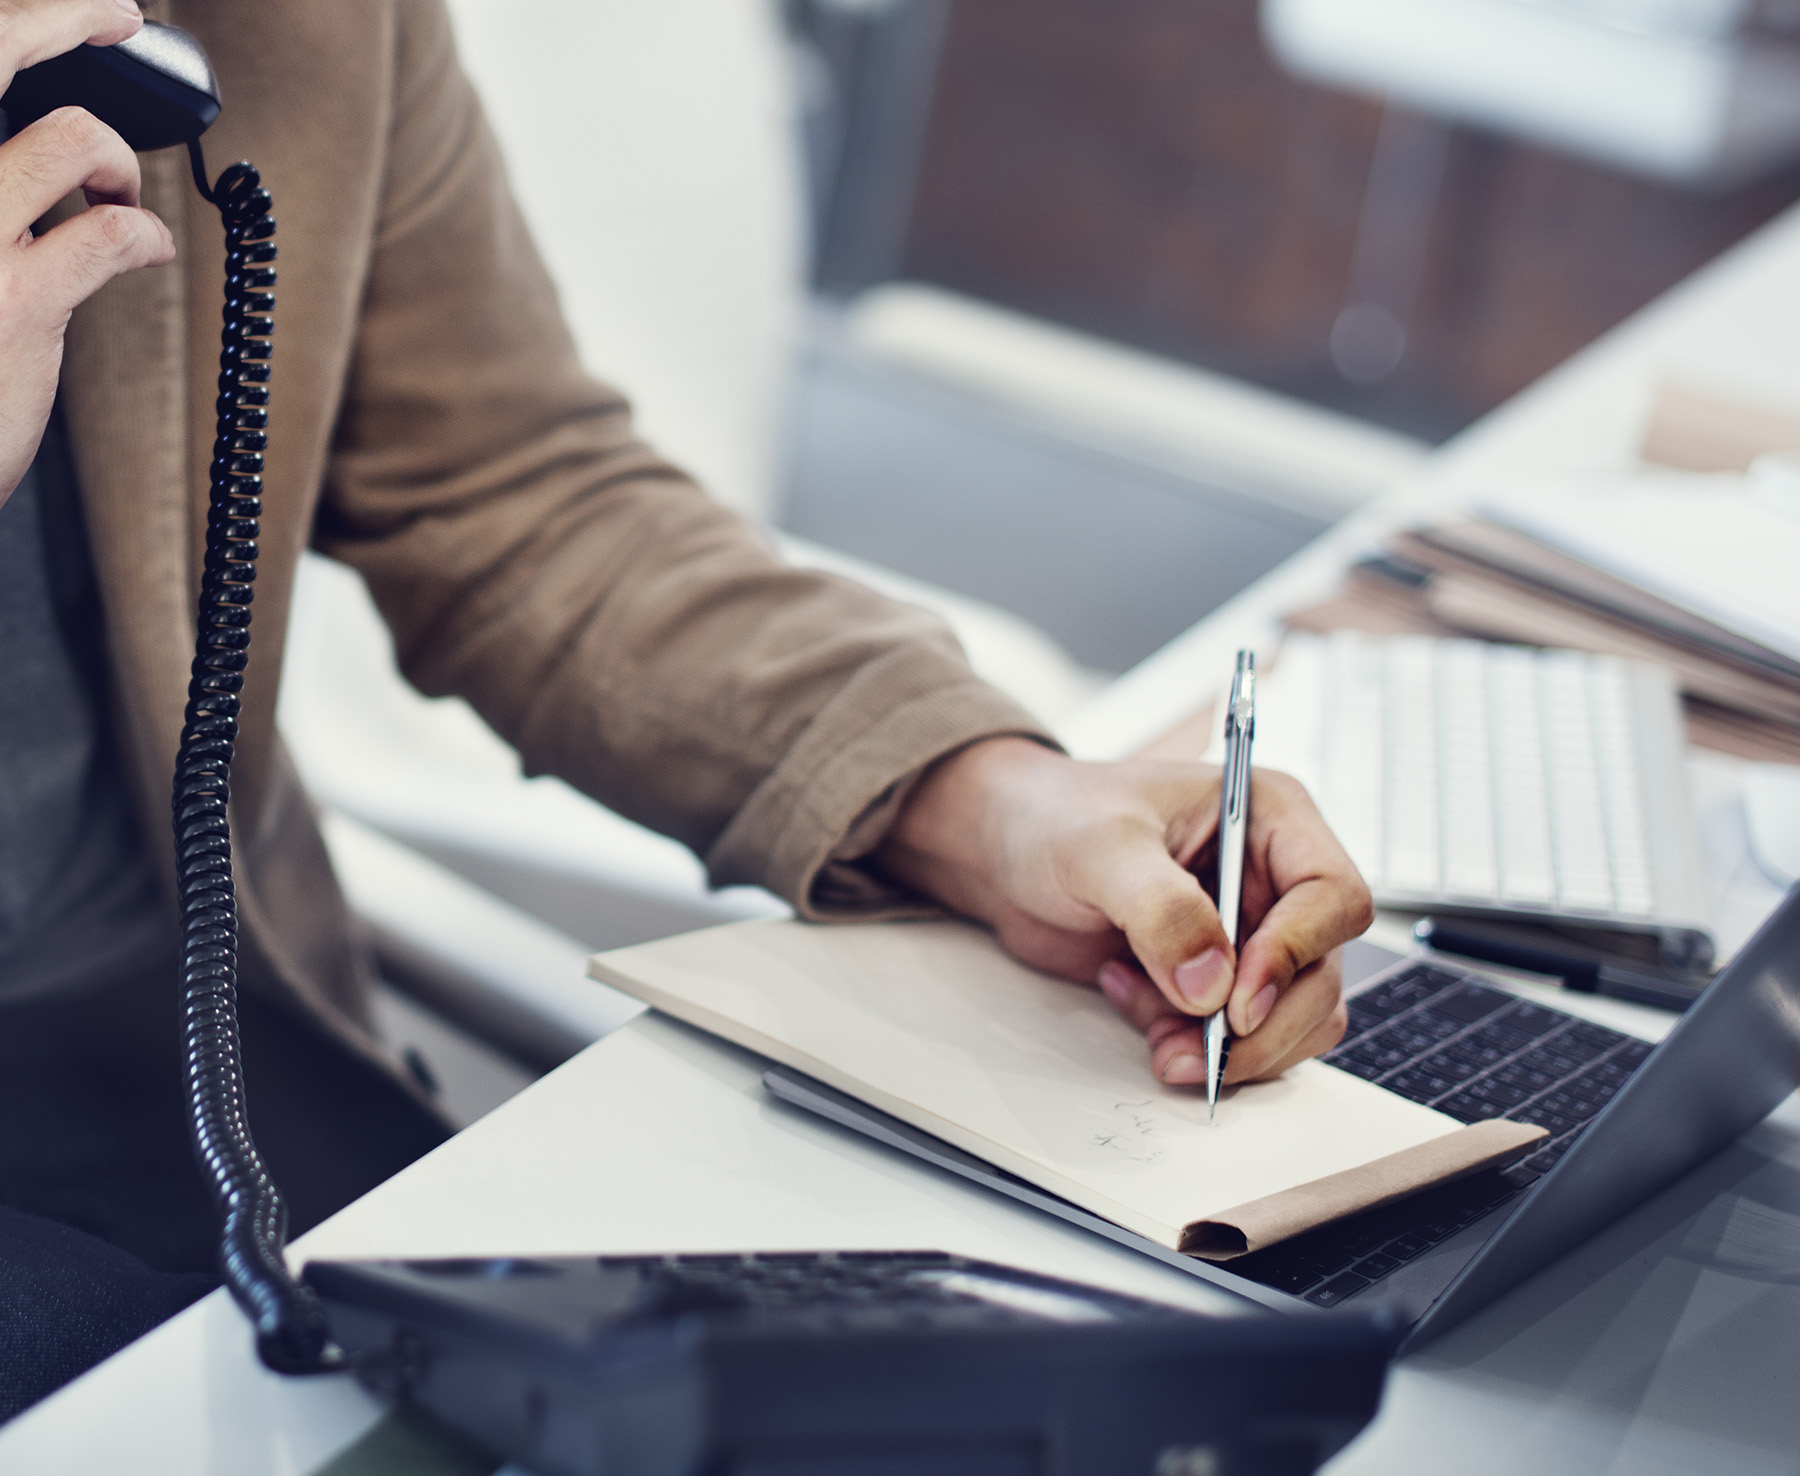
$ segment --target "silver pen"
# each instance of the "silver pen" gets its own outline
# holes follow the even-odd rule
[[[1246,648],[1238,652],[1224,729],[1225,761],[1222,781],[1218,835],[1219,879],[1217,905],[1223,928],[1234,950],[1238,946],[1243,876],[1250,801],[1251,752],[1255,723],[1255,654]],[[1209,1121],[1214,1114],[1230,1047],[1230,1036],[1224,1007],[1207,1019],[1205,1033]]]

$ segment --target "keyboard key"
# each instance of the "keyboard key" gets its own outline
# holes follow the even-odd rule
[[[1546,1094],[1534,1105],[1543,1110],[1557,1114],[1578,1122],[1583,1122],[1594,1113],[1595,1105],[1591,1100],[1566,1089],[1561,1089]]]
[[[1570,1030],[1553,1037],[1546,1045],[1547,1048],[1578,1063],[1587,1063],[1605,1054],[1612,1048],[1610,1043],[1595,1042]]]
[[[1584,1121],[1597,1115],[1607,1104],[1614,1093],[1615,1089],[1577,1083],[1571,1091],[1579,1109],[1568,1114]]]
[[[1490,1103],[1473,1097],[1467,1092],[1460,1092],[1454,1096],[1434,1103],[1435,1109],[1466,1123],[1490,1119],[1502,1115]]]
[[[1405,976],[1398,976],[1375,986],[1353,997],[1348,1003],[1352,1014],[1374,1020],[1385,1020],[1409,1008],[1430,993],[1429,987],[1415,984]]]
[[[1519,1063],[1544,1073],[1557,1082],[1574,1075],[1584,1062],[1552,1046],[1537,1046],[1519,1058]]]
[[[1465,1028],[1463,1023],[1426,1006],[1409,1017],[1405,1023],[1411,1029],[1436,1041],[1454,1034]]]
[[[1393,1232],[1393,1228],[1381,1213],[1364,1213],[1341,1222],[1337,1227],[1339,1243],[1355,1255],[1364,1255],[1381,1245]]]
[[[1297,1296],[1320,1280],[1320,1274],[1308,1266],[1285,1260],[1251,1270],[1242,1267],[1242,1262],[1230,1264],[1227,1269],[1244,1274],[1260,1284]]]
[[[1654,1047],[1649,1043],[1638,1041],[1630,1041],[1617,1052],[1613,1059],[1633,1070],[1647,1059]]]
[[[1563,1027],[1570,1018],[1564,1013],[1521,1001],[1515,1004],[1508,1018],[1530,1032],[1534,1038],[1539,1038]]]
[[[1469,1022],[1440,1011],[1432,1004],[1415,1011],[1408,1019],[1408,1023],[1440,1040],[1465,1030]]]
[[[1433,1010],[1467,1024],[1474,1024],[1508,1004],[1514,998],[1506,992],[1472,983],[1440,997],[1433,1002]]]
[[[1527,1030],[1515,1026],[1509,1018],[1504,1017],[1481,1026],[1466,1039],[1470,1042],[1485,1047],[1494,1047],[1509,1056],[1529,1046],[1534,1038]]]
[[[1338,1068],[1363,1079],[1373,1081],[1384,1074],[1384,1068],[1355,1060],[1348,1054],[1340,1056],[1334,1054],[1325,1058],[1328,1063]]]
[[[1570,1026],[1561,1039],[1594,1046],[1607,1051],[1629,1039],[1620,1033],[1586,1021],[1577,1021]]]
[[[1385,985],[1379,987],[1389,990],[1395,999],[1407,1005],[1415,1004],[1443,988],[1445,976],[1428,966],[1420,963],[1392,977]]]
[[[1305,1295],[1305,1300],[1314,1305],[1324,1308],[1333,1308],[1373,1283],[1371,1279],[1355,1272],[1345,1272]]]
[[[1373,1068],[1378,1072],[1384,1072],[1409,1063],[1413,1060],[1414,1052],[1387,1047],[1379,1039],[1360,1044],[1347,1053],[1347,1058]]]
[[[1355,1265],[1354,1270],[1359,1274],[1374,1279],[1378,1279],[1400,1268],[1403,1262],[1387,1254],[1379,1252],[1366,1257]]]
[[[1504,1061],[1513,1053],[1499,1045],[1468,1040],[1459,1040],[1444,1049],[1451,1058],[1472,1065],[1477,1071],[1484,1071]]]
[[[1490,1104],[1497,1110],[1491,1115],[1500,1115],[1506,1110],[1525,1102],[1531,1094],[1525,1090],[1490,1077],[1478,1081],[1461,1094],[1469,1099]]]
[[[1497,1185],[1496,1190],[1481,1197],[1480,1201],[1468,1204],[1460,1208],[1458,1214],[1458,1228],[1462,1228],[1485,1217],[1501,1204],[1515,1196],[1517,1190],[1510,1184]]]
[[[1528,1105],[1508,1114],[1511,1119],[1520,1122],[1543,1126],[1553,1138],[1574,1131],[1584,1125],[1581,1119],[1559,1113],[1547,1107],[1540,1102]]]
[[[1450,1047],[1432,1054],[1418,1063],[1418,1068],[1440,1077],[1458,1082],[1465,1080],[1484,1069],[1481,1063],[1468,1059],[1464,1055],[1455,1053],[1455,1047]]]
[[[1318,1276],[1328,1276],[1345,1268],[1356,1258],[1355,1254],[1340,1243],[1329,1242],[1312,1244],[1297,1243],[1293,1246],[1291,1254],[1298,1264],[1311,1267]]]
[[[1531,1096],[1547,1089],[1555,1084],[1557,1079],[1547,1073],[1535,1070],[1517,1060],[1502,1067],[1494,1073],[1494,1080],[1523,1089]]]
[[[1408,1022],[1389,1027],[1379,1038],[1379,1043],[1386,1048],[1405,1051],[1409,1057],[1420,1055],[1436,1045],[1441,1035],[1413,1028]]]
[[[1414,1233],[1409,1232],[1395,1237],[1382,1247],[1385,1253],[1404,1262],[1412,1260],[1431,1248],[1432,1240]]]
[[[1455,1089],[1459,1081],[1416,1067],[1393,1073],[1382,1082],[1386,1088],[1413,1101],[1426,1104]]]
[[[1524,1160],[1518,1167],[1540,1176],[1550,1170],[1560,1159],[1569,1144],[1554,1144]]]

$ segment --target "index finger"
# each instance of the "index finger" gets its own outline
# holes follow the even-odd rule
[[[1280,995],[1300,971],[1367,930],[1375,914],[1367,885],[1302,788],[1284,775],[1264,776],[1271,792],[1253,797],[1252,823],[1276,900],[1243,944],[1228,1017],[1234,1032],[1250,1034],[1253,1002],[1272,985]]]
[[[7,88],[16,72],[85,44],[110,46],[135,34],[144,22],[135,0],[0,0],[0,93]]]
[[[0,145],[0,241],[14,241],[75,188],[81,188],[91,204],[138,205],[141,176],[138,159],[115,131],[80,107],[63,107],[51,112]]]

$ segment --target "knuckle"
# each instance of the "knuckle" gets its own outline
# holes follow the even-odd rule
[[[1284,814],[1297,814],[1304,816],[1317,813],[1317,807],[1310,792],[1301,781],[1285,771],[1267,769],[1258,771],[1253,777],[1256,799]]]
[[[1175,939],[1193,930],[1196,912],[1197,885],[1190,887],[1175,879],[1148,889],[1140,899],[1136,930],[1151,939]]]
[[[96,205],[88,211],[95,240],[93,254],[97,257],[111,257],[124,254],[134,248],[140,240],[143,232],[142,218],[138,212],[122,206]]]
[[[1305,796],[1307,792],[1301,782],[1286,771],[1277,769],[1264,769],[1259,772],[1259,777],[1267,788],[1282,798],[1291,799]]]
[[[64,106],[46,115],[42,122],[46,130],[67,153],[90,153],[101,147],[113,131],[87,110],[76,106]]]

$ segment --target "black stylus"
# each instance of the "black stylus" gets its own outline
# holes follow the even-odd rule
[[[1561,978],[1566,988],[1680,1012],[1687,1010],[1704,987],[1704,981],[1689,983],[1633,971],[1579,956],[1494,937],[1439,918],[1424,917],[1414,926],[1414,939],[1434,950]]]

